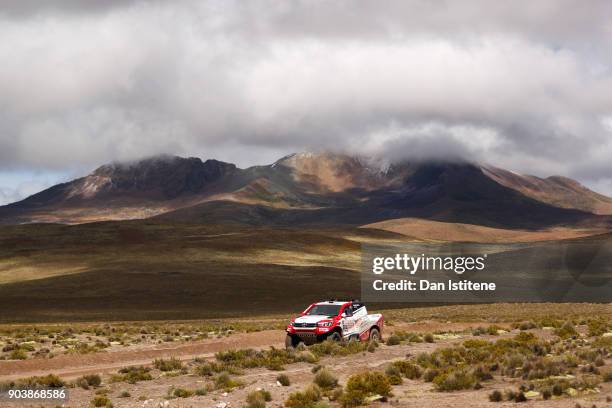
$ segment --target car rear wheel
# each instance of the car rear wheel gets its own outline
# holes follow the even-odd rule
[[[374,328],[370,330],[369,339],[372,341],[380,341],[380,333],[378,329]]]

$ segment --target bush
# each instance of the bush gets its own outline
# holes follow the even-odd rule
[[[476,380],[480,381],[484,381],[491,380],[493,377],[490,373],[488,369],[487,369],[481,365],[479,365],[472,370],[471,374]]]
[[[314,383],[323,389],[330,389],[335,388],[338,384],[338,379],[334,376],[332,372],[326,368],[323,368],[317,372],[314,378]]]
[[[194,395],[194,391],[189,390],[181,388],[177,388],[173,391],[172,395],[179,398],[188,398]]]
[[[131,367],[125,367],[119,370],[119,374],[112,376],[111,380],[114,382],[127,382],[131,384],[135,384],[139,381],[146,381],[154,379],[150,373],[151,368],[140,366],[135,366]]]
[[[91,375],[86,375],[82,377],[81,378],[90,386],[94,387],[98,387],[101,385],[102,381],[101,376],[97,374],[93,374]]]
[[[20,349],[16,349],[12,351],[9,356],[9,359],[16,360],[24,360],[28,358],[27,354],[24,350]]]
[[[433,381],[439,391],[452,391],[472,388],[476,382],[474,376],[462,369],[452,369],[435,377]]]
[[[224,390],[228,391],[238,386],[239,386],[243,384],[239,381],[232,379],[228,373],[225,372],[220,374],[215,378],[215,388],[218,389],[224,389]]]
[[[612,382],[612,371],[610,371],[603,373],[602,376],[604,382]]]
[[[499,402],[503,400],[503,396],[501,392],[499,390],[495,390],[490,394],[489,395],[489,400],[492,402]]]
[[[564,325],[557,329],[555,329],[554,334],[558,336],[563,339],[573,338],[577,336],[578,334],[574,326],[571,322],[568,321],[563,324]]]
[[[53,374],[50,374],[45,376],[40,376],[31,377],[21,380],[20,384],[26,387],[40,387],[57,388],[64,387],[66,384],[62,379],[57,376]]]
[[[428,343],[434,343],[434,337],[431,333],[427,333],[423,336],[423,340]]]
[[[276,377],[277,381],[283,386],[289,386],[291,382],[290,381],[289,377],[285,374],[281,374]]]
[[[120,398],[127,398],[131,397],[131,394],[127,391],[122,391],[119,395]]]
[[[401,340],[399,336],[395,334],[389,336],[386,341],[386,345],[391,346],[399,345],[401,342]]]
[[[420,378],[422,374],[422,371],[420,367],[413,363],[408,361],[396,361],[391,364],[398,369],[401,374],[407,378],[412,380]]]
[[[354,341],[341,343],[327,340],[323,342],[315,344],[309,347],[309,351],[318,357],[327,356],[346,356],[366,351],[372,342],[362,342]]]
[[[267,391],[263,390],[257,390],[249,393],[246,398],[247,403],[246,408],[265,408],[267,402],[272,400],[271,394]]]
[[[153,363],[154,367],[159,370],[164,372],[178,370],[182,369],[183,365],[181,361],[173,357],[167,360],[163,359],[155,359]]]
[[[608,325],[606,321],[602,319],[592,319],[594,320],[589,320],[587,324],[588,326],[588,336],[591,337],[596,336],[600,336],[607,332],[608,328]]]
[[[289,408],[315,408],[317,402],[321,400],[322,396],[321,391],[317,385],[312,384],[305,389],[306,390],[296,392],[289,395],[288,399],[285,402],[285,406]]]
[[[343,407],[352,407],[362,405],[366,398],[373,395],[380,395],[384,397],[387,397],[391,395],[391,385],[385,375],[379,372],[366,372],[353,375],[348,379],[344,392],[340,398]]]
[[[400,370],[395,365],[391,364],[390,364],[386,367],[385,372],[386,377],[387,376],[388,380],[391,385],[398,385],[402,383],[402,379]]]
[[[426,382],[432,382],[436,376],[437,377],[440,373],[439,370],[430,368],[429,368],[425,370],[423,374],[423,380]]]
[[[93,407],[97,407],[112,408],[113,406],[110,400],[105,396],[104,396],[99,395],[94,397],[94,399],[90,402],[90,406]]]
[[[517,393],[514,399],[514,401],[518,403],[519,402],[526,402],[527,400],[525,394],[521,391]]]
[[[297,359],[300,361],[306,362],[312,364],[316,363],[318,360],[317,356],[315,356],[312,352],[308,351],[302,351],[297,355]]]
[[[536,323],[532,321],[527,321],[529,322],[523,322],[519,324],[518,328],[522,331],[533,329],[537,327]]]
[[[195,374],[201,376],[213,376],[215,371],[216,371],[213,367],[213,365],[209,363],[203,363],[205,364],[198,365],[195,369]]]

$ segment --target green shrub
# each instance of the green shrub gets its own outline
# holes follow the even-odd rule
[[[9,359],[16,360],[23,360],[27,359],[28,356],[26,352],[23,350],[19,348],[12,351],[9,356]]]
[[[407,361],[396,361],[391,364],[398,369],[401,374],[407,378],[412,380],[420,378],[422,374],[421,368],[417,365],[411,362]]]
[[[571,322],[568,321],[563,324],[564,325],[559,328],[555,329],[554,334],[558,336],[563,339],[572,338],[576,337],[578,334],[574,326]]]
[[[19,384],[26,387],[39,387],[58,388],[63,387],[67,384],[62,379],[57,376],[53,374],[49,374],[45,376],[36,376],[23,379],[19,381]]]
[[[281,374],[277,376],[276,380],[283,386],[289,386],[291,382],[290,381],[289,377],[285,374]]]
[[[366,398],[373,395],[380,395],[384,397],[387,397],[391,395],[391,385],[385,375],[379,372],[365,372],[353,375],[348,380],[344,392],[340,398],[343,407],[352,407],[362,405]]]
[[[389,336],[386,341],[386,345],[391,346],[399,345],[401,342],[401,340],[399,336],[395,334]]]
[[[388,380],[391,385],[398,385],[402,383],[403,382],[400,370],[398,369],[396,365],[392,364],[388,364],[385,370],[385,375],[387,376]]]
[[[336,342],[328,340],[323,342],[315,344],[309,347],[309,349],[316,357],[331,356],[346,356],[366,351],[371,343],[372,342],[360,342],[356,341],[348,342]]]
[[[587,324],[588,326],[588,336],[592,337],[595,336],[600,336],[607,332],[608,330],[608,322],[602,319],[592,319],[594,320],[589,320]]]
[[[495,390],[490,394],[489,395],[489,400],[492,402],[499,402],[503,400],[503,396],[501,392],[499,390]]]
[[[90,406],[93,407],[97,407],[112,408],[113,406],[112,402],[105,396],[99,395],[94,397],[94,399],[90,402]]]
[[[452,369],[439,375],[434,378],[433,382],[436,386],[437,390],[442,391],[452,391],[472,388],[476,382],[474,376],[462,369]]]
[[[300,361],[306,362],[312,364],[316,363],[319,360],[317,356],[311,352],[307,350],[303,351],[301,351],[297,356],[297,360]]]
[[[194,391],[189,390],[181,388],[175,388],[172,394],[174,397],[183,398],[188,398],[194,395]]]
[[[440,373],[440,371],[436,369],[428,368],[424,371],[423,376],[423,380],[426,382],[432,382],[436,376],[437,377]]]
[[[102,381],[101,376],[97,374],[92,374],[90,375],[86,375],[82,377],[87,383],[90,386],[94,387],[98,387],[101,385]]]
[[[474,368],[471,372],[471,375],[478,381],[485,381],[490,380],[494,377],[490,374],[490,371],[482,365],[478,365],[478,366]]]
[[[134,366],[130,367],[125,367],[119,370],[119,374],[111,377],[112,382],[127,382],[131,384],[135,384],[139,381],[146,381],[154,379],[150,373],[150,368],[142,366]]]
[[[334,376],[332,372],[326,368],[323,368],[317,372],[314,378],[314,383],[323,389],[330,389],[335,388],[338,384],[338,379]]]
[[[215,389],[223,389],[228,391],[243,384],[239,381],[232,379],[228,373],[224,372],[216,376],[215,381]]]
[[[120,398],[127,398],[131,397],[131,394],[127,391],[122,391],[119,395]]]
[[[427,333],[423,336],[423,340],[428,343],[434,343],[434,337],[431,333]]]
[[[602,374],[602,378],[604,382],[612,382],[612,371],[609,371]]]
[[[519,330],[523,331],[532,329],[537,328],[537,327],[536,323],[532,321],[527,321],[529,322],[523,322],[518,325]]]
[[[285,406],[289,408],[315,408],[317,402],[321,400],[322,396],[321,391],[317,385],[311,383],[305,390],[292,393],[285,402]]]
[[[214,368],[213,370],[213,365],[209,363],[205,363],[200,365],[196,366],[195,370],[195,374],[201,376],[213,376],[215,372]]]
[[[159,370],[165,372],[170,371],[179,370],[183,368],[182,362],[174,357],[168,359],[155,359],[153,363],[154,367]]]
[[[195,390],[195,394],[198,396],[202,396],[207,395],[208,391],[206,388],[199,388]]]
[[[246,398],[247,403],[246,408],[265,408],[267,402],[272,400],[271,394],[267,391],[263,390],[257,390],[249,393]]]

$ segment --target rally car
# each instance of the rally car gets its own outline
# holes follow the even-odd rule
[[[288,348],[297,346],[301,343],[308,345],[329,339],[335,341],[350,341],[381,340],[384,319],[382,314],[368,314],[366,306],[358,300],[344,301],[330,300],[312,304],[302,312],[300,316],[293,319],[287,327],[286,345]]]

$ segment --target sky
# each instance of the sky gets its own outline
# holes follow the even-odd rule
[[[289,153],[307,150],[329,150],[377,157],[392,161],[411,159],[466,159],[539,176],[562,175],[574,178],[595,190],[612,196],[612,19],[612,1],[410,1],[214,1],[58,0],[51,2],[27,0],[4,0],[0,9],[0,171],[0,204],[18,200],[47,186],[85,174],[104,163],[165,154],[219,159],[245,166],[270,163]]]

